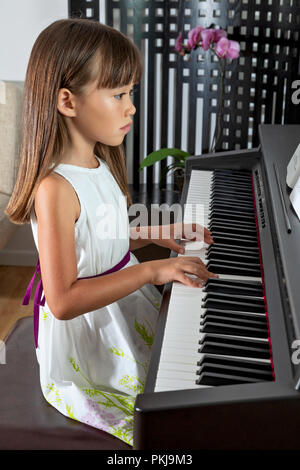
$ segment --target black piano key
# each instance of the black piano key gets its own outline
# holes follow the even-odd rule
[[[216,230],[220,230],[228,234],[229,233],[240,235],[248,235],[253,237],[257,239],[257,234],[256,229],[244,227],[240,227],[238,228],[235,226],[224,225],[215,221],[211,221],[208,225],[209,230],[212,231]]]
[[[210,192],[211,190],[211,194],[218,194],[226,196],[227,195],[238,198],[239,199],[251,200],[253,199],[252,190],[242,190],[234,188],[219,187],[217,186],[213,187],[212,185]]]
[[[230,375],[234,374],[235,376],[248,377],[256,380],[257,381],[272,381],[272,370],[268,371],[264,371],[260,369],[251,368],[239,366],[228,366],[227,364],[209,363],[208,364],[204,364],[196,371],[196,375],[200,375],[206,372],[218,373],[231,376]]]
[[[213,258],[218,259],[223,259],[221,254],[227,255],[227,257],[233,256],[235,257],[240,256],[240,258],[245,257],[250,257],[251,261],[255,260],[260,263],[260,259],[259,252],[257,247],[241,246],[221,244],[216,244],[216,246],[214,241],[214,244],[207,247],[204,254],[205,258],[209,260]]]
[[[203,302],[209,299],[210,298],[215,298],[228,300],[243,301],[249,301],[253,304],[256,303],[254,304],[264,305],[264,300],[263,295],[256,296],[244,294],[238,294],[234,292],[226,293],[214,292],[210,292],[212,293],[206,293],[202,300]]]
[[[248,199],[253,201],[253,195],[252,188],[248,185],[241,186],[236,183],[224,184],[219,180],[213,180],[211,185],[210,187],[210,191],[217,191],[226,193],[230,193],[236,197],[238,192],[239,193],[245,195]]]
[[[252,207],[246,205],[233,203],[231,200],[225,200],[221,202],[214,199],[208,206],[209,215],[215,214],[217,211],[221,212],[227,212],[232,216],[231,220],[239,222],[239,219],[232,217],[239,215],[248,217],[248,219],[243,221],[253,225],[255,222],[255,214]],[[210,220],[219,220],[226,223],[229,219],[225,219],[223,215],[219,216],[214,215],[214,218],[210,217]]]
[[[213,251],[208,254],[205,257],[206,260],[214,260],[217,262],[221,260],[225,261],[229,261],[233,262],[238,261],[242,263],[248,263],[252,265],[256,265],[260,266],[260,260],[258,256],[252,256],[240,254],[236,254],[235,252],[230,253],[222,251],[218,252]]]
[[[225,251],[231,253],[235,253],[239,254],[239,253],[243,254],[247,254],[259,257],[259,253],[258,246],[250,247],[244,247],[233,245],[228,245],[224,244],[220,245],[215,242],[213,244],[208,246],[206,250],[207,255],[208,254],[212,252],[216,252]]]
[[[200,330],[201,333],[227,334],[229,335],[247,337],[268,339],[268,331],[266,327],[262,326],[257,327],[249,326],[243,326],[229,322],[227,323],[224,322],[210,321],[205,320]]]
[[[211,364],[215,365],[216,364],[225,365],[228,367],[241,367],[250,370],[258,370],[266,374],[273,376],[273,372],[272,367],[270,362],[266,362],[260,361],[253,359],[252,360],[245,358],[240,358],[222,357],[214,355],[204,354],[200,361],[197,362],[197,364],[200,368],[203,364]]]
[[[210,222],[208,223],[220,223],[225,226],[234,227],[239,227],[243,228],[256,229],[256,225],[255,220],[251,222],[252,221],[243,221],[233,220],[229,221],[228,219],[226,220],[223,219],[219,217],[215,217],[214,219],[210,219]]]
[[[209,207],[213,206],[213,204],[228,205],[229,200],[234,206],[239,205],[250,208],[249,209],[250,211],[254,213],[253,201],[249,199],[238,199],[234,196],[229,195],[231,194],[224,195],[226,194],[219,194],[215,192],[210,195]]]
[[[239,276],[260,277],[261,275],[260,269],[258,269],[247,267],[238,267],[227,265],[223,265],[216,263],[210,262],[206,265],[208,270],[216,274],[221,275],[219,274],[235,275]]]
[[[231,267],[235,269],[237,269],[241,268],[244,272],[249,269],[250,270],[255,270],[260,273],[260,263],[258,262],[250,261],[252,262],[246,261],[240,262],[236,260],[228,259],[224,259],[223,261],[222,257],[210,256],[208,256],[207,268],[209,268],[209,265],[216,265],[220,266]]]
[[[222,229],[221,227],[220,229],[216,228],[217,229],[212,228],[210,230],[212,234],[212,236],[218,237],[220,238],[227,237],[231,239],[238,240],[238,244],[241,241],[248,241],[252,243],[256,246],[257,246],[257,237],[255,232],[250,233],[242,232],[241,233],[237,232],[231,233],[229,229],[227,228]]]
[[[201,346],[198,351],[200,353],[206,353],[230,356],[249,357],[264,359],[270,359],[270,354],[268,342],[259,341],[259,340],[251,338],[236,338],[229,336],[223,335],[205,334],[203,338],[198,342]]]
[[[252,191],[241,191],[238,189],[233,189],[224,188],[212,187],[210,190],[210,195],[212,199],[215,198],[223,198],[224,200],[227,198],[233,200],[233,202],[237,204],[242,203],[246,203],[250,204],[251,202],[253,203]]]
[[[252,185],[246,182],[232,181],[227,181],[222,178],[213,178],[212,181],[212,187],[224,187],[229,188],[233,187],[241,190],[242,192],[243,190],[244,189],[249,190],[249,188],[252,192]]]
[[[255,292],[255,295],[261,295],[258,293],[263,293],[262,284],[260,281],[248,281],[236,280],[220,279],[210,278],[205,282],[205,287],[207,290],[211,288],[214,289],[219,287],[220,288],[223,286],[224,289],[228,288],[231,289],[237,289],[243,292]]]
[[[238,318],[247,317],[247,316],[262,315],[266,318],[266,317],[265,313],[261,313],[251,312],[240,310],[233,310],[222,308],[207,308],[209,309],[204,309],[202,313],[201,314],[202,318],[206,315],[212,315],[217,316],[215,315],[228,316],[234,316]]]
[[[241,180],[238,178],[232,178],[234,179],[229,178],[219,175],[213,175],[212,178],[212,182],[217,182],[220,184],[227,184],[229,185],[233,184],[238,185],[242,187],[252,187],[251,179],[247,180]]]
[[[221,179],[213,179],[211,183],[210,189],[216,189],[222,191],[222,190],[230,192],[230,191],[234,191],[239,192],[243,194],[245,194],[250,198],[248,199],[253,198],[253,194],[252,187],[248,184],[242,183],[244,184],[240,184],[236,181],[233,181],[228,183],[224,183]]]
[[[209,215],[209,220],[212,220],[217,217],[227,220],[248,221],[253,221],[253,216],[240,212],[231,212],[230,210],[224,209],[212,209]]]
[[[244,364],[231,361],[231,365],[229,362],[221,364],[217,362],[204,362],[201,366],[196,372],[196,375],[199,375],[203,372],[214,372],[231,375],[231,374],[251,377],[258,380],[264,380],[269,381],[273,379],[273,374],[271,364],[267,370],[260,367],[259,366],[249,367],[247,363]]]
[[[223,175],[213,175],[211,180],[213,183],[217,183],[227,185],[240,185],[241,187],[245,186],[246,187],[252,187],[251,179],[246,179],[235,177],[227,177]]]
[[[233,236],[227,236],[221,233],[222,232],[216,233],[218,232],[212,232],[212,237],[216,243],[220,244],[219,245],[223,244],[228,245],[251,247],[257,247],[257,240],[254,238],[246,238],[240,237],[240,238]]]
[[[240,180],[244,179],[248,181],[250,180],[251,182],[251,171],[247,170],[242,170],[222,169],[217,169],[213,171],[213,176],[218,176],[222,175],[227,178],[237,178]]]
[[[207,216],[210,223],[220,223],[224,225],[231,226],[243,227],[256,228],[256,226],[255,217],[251,217],[251,213],[250,216],[247,220],[242,220],[238,218],[224,218],[223,215],[219,214],[218,215],[214,209],[214,213],[213,212],[213,207]],[[232,214],[236,214],[235,210]],[[212,216],[211,217],[212,212],[214,215]],[[245,213],[244,211],[244,214],[249,215]]]
[[[254,217],[254,210],[253,205],[250,201],[242,199],[242,198],[238,200],[228,195],[211,193],[210,199],[211,198],[208,206],[210,210],[211,209],[217,209],[217,205],[222,209],[228,209],[232,211],[232,212],[237,211],[246,211]]]
[[[253,219],[255,219],[255,215],[254,211],[250,210],[249,209],[249,214],[245,213],[246,212],[238,209],[239,208],[233,209],[232,207],[229,203],[227,204],[223,204],[223,206],[218,208],[213,207],[219,203],[219,201],[214,202],[214,198],[213,195],[211,201],[209,205],[210,213],[209,215],[211,216],[214,214],[221,216],[225,219],[227,214],[234,220],[234,219],[238,217],[241,218],[245,218],[253,223]]]
[[[226,177],[230,178],[234,178],[251,180],[251,171],[249,170],[226,169],[225,169],[215,169],[213,173],[214,176],[223,175]]]
[[[257,325],[262,325],[266,327],[267,323],[265,314],[251,312],[247,312],[241,313],[237,311],[234,313],[224,315],[220,311],[212,309],[206,309],[201,315],[201,319],[210,319],[218,321],[237,321],[240,323],[246,322],[250,324]]]
[[[258,313],[265,313],[265,307],[264,302],[260,303],[261,302],[249,301],[242,301],[233,298],[232,300],[225,299],[219,298],[216,296],[214,297],[212,293],[206,300],[202,302],[202,308],[206,309],[210,308],[214,309],[215,308],[220,308],[237,311],[242,311]]]
[[[244,207],[238,208],[240,207],[232,207],[232,204],[228,201],[226,201],[226,204],[220,204],[219,201],[215,201],[213,196],[211,202],[208,207],[210,212],[209,214],[210,218],[217,217],[215,216],[223,217],[226,221],[227,217],[225,216],[230,216],[232,220],[244,219],[251,222],[255,221],[255,214],[252,209],[248,209]]]
[[[230,256],[227,256],[224,260],[222,256],[220,256],[211,255],[207,257],[208,261],[207,265],[210,263],[217,264],[221,266],[231,266],[236,269],[241,268],[245,268],[254,269],[260,272],[260,265],[259,260],[253,261],[255,260],[241,260],[241,258],[238,262],[237,259],[230,259]]]
[[[258,381],[250,378],[232,375],[228,375],[217,373],[207,372],[203,372],[196,381],[196,384],[200,385],[215,386],[230,385],[234,385],[244,383],[253,383]]]
[[[255,222],[255,214],[252,208],[248,206],[240,204],[235,204],[228,200],[221,202],[213,200],[208,207],[209,213],[212,214],[218,211],[226,211],[232,215],[236,215],[240,214],[249,218],[245,221],[253,225]],[[227,219],[220,217],[214,216],[213,219],[210,216],[210,220],[219,220],[226,223]],[[239,222],[239,220],[232,218],[233,221]]]

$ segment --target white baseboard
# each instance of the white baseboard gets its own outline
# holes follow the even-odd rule
[[[19,250],[11,251],[13,250],[7,250],[3,249],[0,253],[0,265],[13,266],[35,266],[37,261],[38,255],[37,251]]]

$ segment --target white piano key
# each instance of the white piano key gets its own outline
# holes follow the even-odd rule
[[[180,363],[170,362],[164,361],[159,370],[176,371],[188,372],[190,374],[196,374],[196,373],[199,368],[200,367],[194,364],[196,363]]]
[[[194,374],[195,378],[195,382],[197,378],[196,375],[196,369],[195,369],[191,371],[185,371],[177,369],[177,370],[162,369],[158,369],[158,373],[157,375],[158,379],[160,377],[166,379],[179,379],[183,381],[187,381],[191,382],[194,380],[191,378]]]
[[[186,380],[184,381],[179,379],[175,379],[163,377],[159,377],[159,383],[158,388],[162,388],[163,386],[164,391],[189,389],[198,388],[202,386],[197,385],[195,380]],[[156,389],[155,387],[155,391],[159,391]]]
[[[182,353],[182,351],[178,352],[178,347],[176,351],[176,349],[169,350],[171,349],[165,349],[161,351],[160,362],[160,366],[158,366],[163,368],[164,364],[170,363],[174,363],[176,365],[190,365],[196,366],[197,362],[201,360],[203,356],[204,355],[200,353],[186,354]]]

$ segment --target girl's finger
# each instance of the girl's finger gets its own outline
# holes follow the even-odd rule
[[[178,281],[190,287],[203,287],[203,282],[200,280],[194,279],[190,277],[186,274],[185,273],[181,273],[178,277]]]

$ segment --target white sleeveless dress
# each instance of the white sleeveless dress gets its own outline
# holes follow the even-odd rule
[[[107,306],[66,321],[56,319],[51,312],[46,300],[45,307],[39,306],[39,325],[37,355],[40,368],[40,381],[43,394],[46,400],[64,415],[105,431],[119,438],[128,444],[133,446],[133,411],[136,394],[143,392],[161,300],[161,294],[155,286],[147,284],[126,297]],[[76,192],[81,206],[81,213],[75,225],[75,238],[78,278],[94,276],[110,269],[119,263],[129,249],[129,227],[126,200],[104,160],[97,157],[100,164],[98,168],[90,169],[68,164],[60,164],[54,171],[68,180]],[[31,215],[31,225],[36,246],[38,250],[37,219],[33,208]],[[123,269],[139,263],[134,254],[130,252],[130,261]]]

